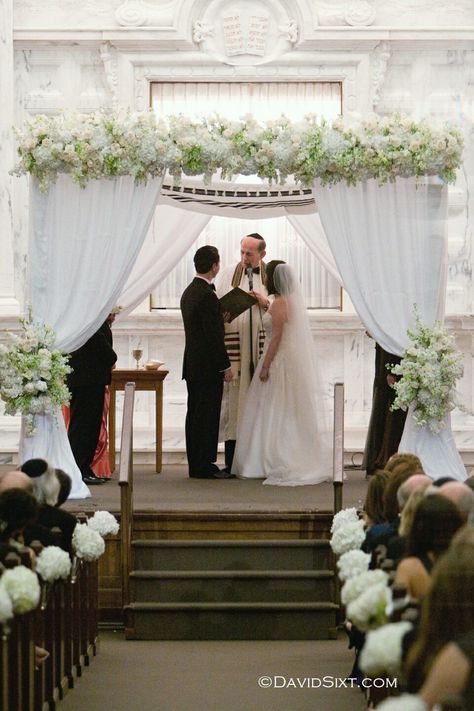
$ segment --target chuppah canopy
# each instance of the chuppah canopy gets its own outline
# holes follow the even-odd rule
[[[461,159],[462,136],[455,128],[419,122],[397,115],[386,117],[371,116],[356,125],[346,126],[341,122],[319,125],[312,117],[296,125],[284,117],[260,127],[254,120],[230,121],[217,117],[197,123],[180,116],[166,124],[151,113],[107,112],[84,115],[37,116],[28,121],[19,138],[20,161],[15,173],[31,173],[37,180],[33,186],[31,230],[30,295],[34,318],[49,322],[57,331],[57,345],[69,350],[85,342],[116,301],[131,270],[147,230],[166,169],[178,180],[182,174],[204,176],[205,183],[219,170],[223,179],[239,174],[256,175],[271,182],[285,180],[289,174],[304,186],[315,186],[322,222],[343,281],[365,326],[398,352],[404,347],[403,331],[410,322],[404,288],[405,270],[410,266],[410,285],[418,281],[408,298],[420,299],[421,316],[433,320],[445,295],[443,276],[445,204],[442,185],[431,195],[409,180],[412,176],[439,175],[445,181],[453,181]],[[380,299],[383,306],[404,303],[403,317],[398,321],[378,304],[380,290],[366,287],[361,273],[354,276],[361,263],[370,264],[375,253],[384,264],[383,276],[392,297]],[[460,459],[456,460],[452,438],[439,436],[429,447],[439,446],[441,465],[453,464],[449,472],[434,465],[428,473],[434,477],[451,473],[461,479]],[[35,440],[39,446],[27,448],[22,435],[22,456],[54,456],[43,435]],[[113,239],[124,253],[113,262],[114,268],[107,272],[108,250]],[[120,199],[122,187],[134,179],[139,183],[129,193],[129,201]],[[435,249],[425,263],[427,240],[435,229]],[[68,261],[63,246],[73,240],[77,259]],[[381,235],[390,235],[390,253],[384,256]],[[67,313],[60,298],[61,290],[71,296]],[[68,470],[70,464],[58,459],[50,463]],[[82,258],[93,249],[98,261]],[[410,247],[411,265],[401,247]],[[38,188],[51,193],[40,199]],[[91,264],[93,277],[83,271]],[[105,211],[102,195],[109,196]],[[110,283],[105,291],[102,284],[109,277]],[[77,495],[86,495],[78,484]],[[384,184],[382,201],[379,186]]]

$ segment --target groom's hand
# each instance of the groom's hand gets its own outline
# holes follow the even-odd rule
[[[233,378],[233,373],[230,367],[226,371],[224,371],[224,381],[226,382],[230,382]]]

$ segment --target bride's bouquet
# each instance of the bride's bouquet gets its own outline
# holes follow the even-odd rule
[[[426,425],[433,432],[439,432],[443,426],[443,421],[448,413],[456,407],[466,410],[457,400],[455,387],[456,382],[464,373],[462,353],[457,350],[453,336],[447,334],[439,321],[430,328],[422,324],[417,308],[415,306],[414,311],[416,330],[409,329],[407,333],[412,343],[405,351],[400,364],[386,367],[394,374],[402,377],[392,386],[396,392],[396,397],[391,409],[407,410],[413,404],[413,416],[416,423],[421,426]]]
[[[26,433],[32,435],[35,430],[35,415],[53,412],[58,407],[69,402],[70,394],[64,381],[66,376],[71,370],[68,364],[68,357],[59,350],[52,349],[55,339],[55,333],[52,327],[32,321],[31,311],[21,321],[24,333],[20,336],[10,333],[10,347],[0,343],[0,397],[5,403],[5,414],[14,415],[19,412],[26,416]]]

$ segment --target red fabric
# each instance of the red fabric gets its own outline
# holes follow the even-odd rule
[[[110,478],[112,475],[109,464],[108,437],[107,425],[110,397],[109,388],[106,386],[103,411],[100,434],[97,446],[91,466],[92,470],[97,477],[104,478]],[[69,424],[70,414],[69,406],[63,406],[62,410],[65,423],[67,429]]]

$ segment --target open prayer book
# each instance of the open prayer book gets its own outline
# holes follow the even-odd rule
[[[252,306],[257,303],[257,299],[249,293],[238,287],[237,286],[220,298],[221,307],[223,313],[228,312],[230,315],[229,323],[231,321]]]

